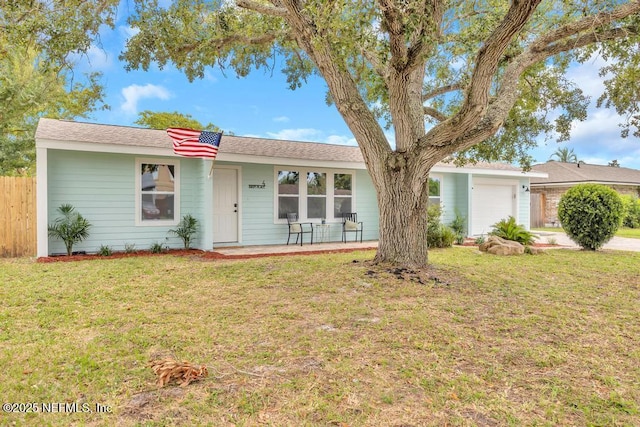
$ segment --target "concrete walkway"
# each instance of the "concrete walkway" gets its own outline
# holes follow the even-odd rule
[[[362,243],[358,242],[337,242],[319,243],[299,245],[274,245],[252,246],[224,247],[214,247],[213,251],[227,256],[250,255],[264,255],[268,254],[272,255],[299,254],[321,252],[341,251],[348,250],[367,250],[376,249],[378,245],[378,241],[363,241]]]
[[[619,250],[640,252],[640,239],[618,237],[614,236],[609,242],[604,245],[602,249],[611,250]],[[563,232],[557,232],[541,231],[537,232],[533,229],[533,233],[540,237],[536,240],[540,243],[548,243],[550,239],[554,239],[558,245],[574,248],[579,248],[581,247],[574,242]]]

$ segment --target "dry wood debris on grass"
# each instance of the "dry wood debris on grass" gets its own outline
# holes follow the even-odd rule
[[[181,386],[183,387],[189,384],[190,382],[202,379],[208,376],[208,371],[206,365],[197,366],[185,361],[180,362],[167,356],[166,358],[154,360],[149,363],[149,365],[158,377],[158,383],[159,387],[163,387],[173,380],[179,381]]]

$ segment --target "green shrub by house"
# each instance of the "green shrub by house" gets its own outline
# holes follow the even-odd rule
[[[634,196],[630,195],[622,195],[621,198],[623,203],[624,209],[623,223],[621,224],[625,227],[634,228],[640,228],[640,199]]]
[[[622,201],[618,193],[606,186],[599,184],[580,184],[571,188],[561,197],[558,207],[558,216],[564,230],[572,240],[585,249],[594,250],[598,249],[612,238],[618,229],[622,222],[624,210]]]
[[[524,245],[532,245],[535,240],[535,235],[532,233],[526,230],[524,226],[517,224],[515,219],[512,215],[506,219],[502,219],[497,223],[492,225],[492,230],[489,234],[508,240],[518,242]]]
[[[455,234],[455,240],[457,244],[463,244],[465,239],[466,217],[462,216],[456,209],[454,220],[448,225]]]
[[[427,246],[430,248],[438,248],[451,247],[456,237],[455,232],[449,227],[440,222],[442,211],[440,205],[434,204],[429,204],[427,211]]]

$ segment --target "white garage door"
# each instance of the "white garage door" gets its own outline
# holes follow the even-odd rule
[[[516,209],[515,190],[517,185],[507,184],[490,183],[479,181],[474,181],[472,192],[472,234],[477,235],[486,234],[492,230],[492,225],[509,216],[513,216],[517,218]]]

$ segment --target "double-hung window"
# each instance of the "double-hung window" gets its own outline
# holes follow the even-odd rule
[[[179,217],[179,165],[177,161],[137,159],[136,164],[136,225],[176,225]]]
[[[354,212],[352,208],[353,204],[352,175],[347,173],[333,173],[334,203],[334,218],[341,218],[344,213]]]
[[[285,219],[288,213],[297,213],[300,220],[317,221],[322,219],[337,220],[342,219],[342,213],[352,212],[355,206],[353,189],[354,177],[353,172],[325,170],[316,168],[275,168],[276,184],[276,210],[275,215],[276,221]]]
[[[436,175],[429,178],[429,204],[441,205],[441,201],[442,197],[441,193],[442,191],[442,177]]]
[[[327,178],[327,174],[323,172],[307,172],[307,218],[326,218],[327,196],[327,188],[326,184]]]
[[[287,218],[287,213],[295,213],[299,215],[299,195],[300,191],[299,186],[299,181],[300,174],[298,171],[282,170],[277,170],[277,180],[278,218],[280,219]]]

